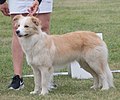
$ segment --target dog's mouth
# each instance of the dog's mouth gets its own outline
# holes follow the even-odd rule
[[[30,34],[21,35],[19,30],[16,30],[16,33],[18,37],[28,37],[29,35]]]
[[[29,36],[29,34],[25,34],[24,36],[27,37],[25,36]]]
[[[18,37],[28,37],[29,35],[30,34],[20,35],[22,34],[17,34]]]

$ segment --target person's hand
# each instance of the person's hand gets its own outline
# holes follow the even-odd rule
[[[0,11],[6,16],[10,16],[8,6],[7,2],[3,3],[5,4],[0,4]]]
[[[35,0],[32,5],[28,10],[29,14],[28,15],[32,16],[37,12],[39,5],[39,4],[38,0]]]

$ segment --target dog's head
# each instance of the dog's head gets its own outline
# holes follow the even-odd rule
[[[21,15],[16,15],[13,19],[13,21],[17,29],[16,28],[16,33],[18,37],[27,37],[31,36],[35,34],[39,34],[39,32],[41,29],[41,23],[38,18],[31,16],[27,16],[25,17]]]

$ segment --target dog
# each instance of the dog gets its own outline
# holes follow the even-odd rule
[[[113,76],[109,67],[108,62],[108,50],[106,45],[104,41],[99,38],[96,34],[96,33],[88,31],[80,31],[72,32],[61,35],[49,35],[41,30],[41,22],[35,17],[31,16],[27,16],[25,17],[21,15],[18,15],[13,18],[13,21],[17,27],[16,32],[17,35],[21,46],[26,56],[26,59],[28,63],[32,68],[34,76],[34,80],[35,84],[34,91],[30,92],[30,94],[34,94],[39,93],[40,95],[44,95],[48,93],[49,93],[49,84],[52,83],[52,79],[55,66],[62,65],[69,63],[76,60],[81,66],[93,76],[93,86],[90,88],[96,89],[107,90],[111,87],[114,87],[113,78]]]

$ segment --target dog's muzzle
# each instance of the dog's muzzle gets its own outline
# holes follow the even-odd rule
[[[19,34],[21,32],[18,30],[16,30],[16,34]]]
[[[22,35],[20,34],[20,30],[16,30],[16,33],[18,37],[21,37],[28,36],[28,34]]]
[[[16,33],[18,37],[22,37],[22,35],[20,35],[20,31],[18,30],[16,30]]]

